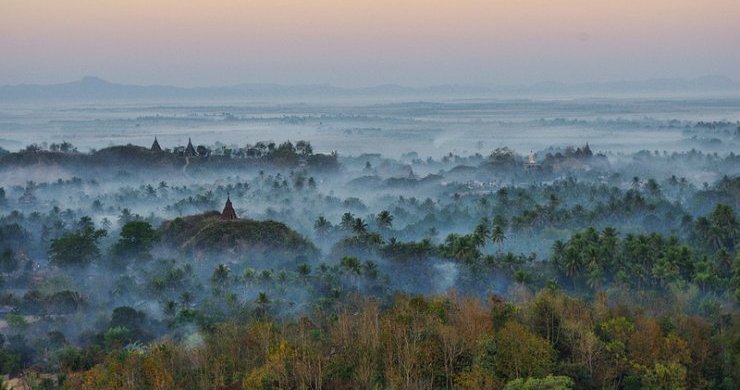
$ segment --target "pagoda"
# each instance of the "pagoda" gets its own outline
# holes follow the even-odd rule
[[[230,195],[227,195],[227,199],[225,205],[225,206],[221,214],[221,219],[224,220],[234,220],[238,219],[238,218],[230,200]]]
[[[184,153],[186,157],[193,157],[198,156],[198,154],[191,141],[191,138],[189,138],[188,144],[186,148]]]
[[[155,135],[155,139],[150,149],[153,152],[162,152],[162,149],[159,144],[156,136]]]
[[[528,156],[528,160],[526,164],[525,162],[525,168],[529,169],[533,169],[541,167],[540,166],[536,160],[536,154],[532,151],[531,150],[529,155]]]
[[[28,205],[29,204],[35,203],[37,199],[34,195],[30,186],[27,186],[24,191],[23,195],[18,199],[19,203]]]

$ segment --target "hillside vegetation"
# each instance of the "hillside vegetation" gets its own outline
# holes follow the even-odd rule
[[[268,251],[277,251],[315,254],[316,250],[313,244],[283,223],[272,221],[259,221],[248,219],[243,219],[227,221],[220,218],[220,213],[213,211],[197,215],[179,218],[163,223],[161,227],[164,243],[184,251],[207,252],[236,252],[248,250],[261,252]]]

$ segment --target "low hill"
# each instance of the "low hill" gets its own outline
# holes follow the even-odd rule
[[[92,163],[104,164],[109,163],[113,163],[120,165],[155,167],[180,166],[183,164],[183,158],[177,154],[169,153],[156,152],[144,147],[129,144],[127,145],[121,145],[111,146],[97,151],[89,155],[89,161]]]
[[[86,169],[98,167],[107,167],[114,166],[119,168],[128,167],[180,167],[183,163],[182,158],[175,154],[154,152],[146,148],[129,144],[109,147],[90,153],[64,152],[41,150],[25,150],[0,155],[0,168],[11,167],[21,167],[33,165],[56,165],[66,167],[82,166]]]
[[[179,218],[162,223],[161,229],[163,240],[165,244],[183,251],[190,251],[198,253],[231,253],[248,252],[253,254],[258,253],[268,253],[272,255],[300,255],[313,256],[318,253],[316,247],[309,241],[283,223],[272,221],[258,221],[249,219],[227,220],[222,220],[217,210],[202,214]]]
[[[128,144],[112,146],[88,153],[50,151],[32,147],[17,152],[3,153],[0,149],[0,169],[23,167],[33,165],[55,165],[66,168],[95,169],[107,169],[112,167],[116,170],[145,168],[150,169],[182,169],[186,161],[181,151],[173,152],[169,151],[155,152],[145,147]],[[317,170],[332,170],[338,167],[337,156],[333,154],[312,153],[307,156],[298,152],[291,142],[286,142],[277,147],[274,151],[258,158],[248,158],[241,156],[208,155],[191,158],[189,162],[189,169],[212,168],[231,168],[235,169],[260,166],[297,167],[301,166]]]

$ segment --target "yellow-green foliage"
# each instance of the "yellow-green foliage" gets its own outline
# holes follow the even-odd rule
[[[457,388],[466,389],[569,389],[588,385],[600,388],[613,388],[628,384],[633,387],[657,389],[706,388],[722,364],[724,372],[737,372],[732,350],[713,333],[711,325],[701,318],[678,315],[668,324],[640,313],[606,305],[607,296],[600,295],[591,303],[550,291],[542,291],[529,302],[515,306],[506,317],[495,317],[502,304],[498,298],[487,302],[450,295],[426,298],[398,295],[387,308],[372,298],[358,298],[333,311],[293,320],[256,320],[246,324],[222,323],[207,333],[202,344],[192,346],[166,341],[151,346],[144,352],[114,352],[90,370],[68,373],[65,386],[70,389],[219,389],[318,389],[322,388],[383,389]],[[725,329],[722,338],[733,338],[736,330]],[[733,384],[731,375],[724,379],[726,384]]]

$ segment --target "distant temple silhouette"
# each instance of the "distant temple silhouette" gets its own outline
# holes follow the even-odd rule
[[[188,143],[183,152],[184,157],[196,157],[200,156],[196,149],[193,145],[190,136],[188,139]],[[156,136],[150,150],[154,152],[164,152],[160,145]]]
[[[26,186],[26,187],[23,194],[22,195],[19,199],[19,203],[28,205],[29,204],[35,203],[37,199],[34,195],[30,186]]]
[[[154,152],[161,152],[163,151],[159,144],[156,135],[155,138],[150,150]]]
[[[193,157],[198,156],[198,154],[192,143],[190,137],[188,143],[184,153],[186,157]]]
[[[536,154],[532,151],[531,150],[529,155],[528,156],[528,160],[526,164],[525,162],[525,168],[530,169],[535,169],[540,167],[540,164],[537,163],[536,158]]]
[[[230,195],[227,195],[227,199],[225,205],[225,206],[221,214],[221,219],[226,220],[234,220],[238,219],[238,218],[232,205],[232,203],[230,199]]]

